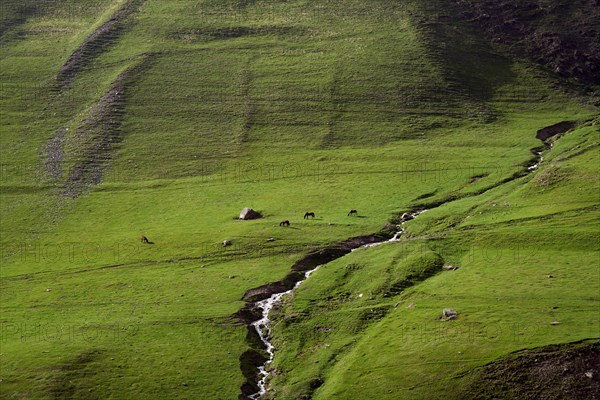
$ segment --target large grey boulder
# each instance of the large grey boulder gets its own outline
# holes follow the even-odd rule
[[[249,220],[261,218],[263,216],[258,212],[250,208],[245,207],[241,212],[239,216],[239,219],[245,220]]]
[[[454,309],[450,308],[444,308],[442,318],[446,320],[449,320],[456,319],[458,314],[457,313]]]
[[[404,222],[414,219],[414,215],[409,213],[403,213],[401,216],[401,220]]]

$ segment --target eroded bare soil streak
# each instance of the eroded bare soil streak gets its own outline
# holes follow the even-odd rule
[[[140,67],[136,67],[121,74],[104,95],[91,109],[88,118],[77,131],[92,135],[93,137],[91,145],[78,159],[74,164],[67,177],[65,188],[65,195],[69,197],[77,197],[87,188],[100,184],[103,176],[103,171],[107,168],[113,152],[121,141],[123,136],[121,128],[123,110],[126,99],[126,84],[128,80]]]
[[[89,109],[87,118],[71,134],[64,128],[59,129],[43,150],[44,168],[47,175],[54,184],[62,189],[61,196],[71,198],[78,197],[92,187],[100,184],[106,170],[110,167],[110,163],[123,138],[124,133],[121,129],[125,107],[127,101],[128,89],[150,64],[155,54],[144,54],[142,61],[122,73],[111,85],[105,94]],[[68,142],[79,148],[78,153],[69,158],[65,148]]]
[[[124,33],[127,28],[126,20],[137,10],[144,0],[128,0],[112,17],[85,39],[83,43],[74,51],[61,68],[56,78],[57,82],[56,89],[61,90],[68,88],[81,70],[89,66],[102,53],[114,45],[120,36]]]

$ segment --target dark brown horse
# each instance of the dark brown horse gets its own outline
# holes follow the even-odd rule
[[[306,212],[304,216],[304,219],[308,219],[310,217],[315,218],[315,213],[313,212]]]
[[[147,237],[143,235],[141,237],[141,242],[144,243],[148,244],[150,243]]]
[[[356,209],[353,209],[348,212],[348,216],[356,215],[358,214]]]
[[[290,226],[290,224],[289,220],[285,220],[281,222],[280,222],[279,226]]]

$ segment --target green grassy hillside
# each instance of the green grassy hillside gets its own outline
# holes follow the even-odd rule
[[[293,263],[311,251],[350,237],[378,232],[405,210],[431,209],[408,223],[401,241],[356,251],[320,268],[278,311],[274,332],[277,351],[270,391],[276,399],[459,398],[474,391],[477,369],[514,351],[600,337],[598,254],[598,109],[528,61],[497,48],[455,15],[446,2],[354,1],[121,0],[7,1],[2,5],[0,75],[1,84],[0,279],[0,398],[176,398],[237,399],[244,379],[239,357],[251,347],[244,324],[232,316],[243,307],[245,291],[284,278]],[[526,170],[536,160],[530,150],[543,147],[535,132],[560,121],[577,121],[578,127],[552,140],[538,169]],[[243,206],[262,211],[264,218],[252,221],[235,220]],[[459,318],[445,322],[436,320],[446,306],[458,310]],[[442,264],[459,265],[457,271],[442,271]],[[305,211],[315,211],[316,219],[303,220]],[[139,235],[146,235],[154,244],[140,244]],[[358,209],[358,217],[346,216],[350,209]],[[278,227],[287,218],[290,228]]]

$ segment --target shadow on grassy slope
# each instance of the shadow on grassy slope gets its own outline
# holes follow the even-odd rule
[[[3,36],[16,27],[26,22],[28,17],[37,13],[39,5],[34,1],[20,1],[19,4],[12,2],[2,6],[2,15],[0,15],[0,36]],[[1,41],[4,41],[4,36]]]
[[[519,351],[480,368],[472,373],[473,382],[465,388],[464,399],[517,399],[521,400],[538,399],[584,399],[593,400],[600,399],[600,341],[583,341],[574,343],[559,345],[553,345],[535,349]]]
[[[475,31],[471,31],[460,25],[456,16],[450,17],[446,15],[434,18],[440,13],[435,1],[431,10],[432,4],[422,5],[424,15],[414,14],[413,18],[422,34],[423,41],[435,56],[435,60],[449,85],[457,94],[475,106],[478,113],[477,117],[485,123],[493,122],[496,118],[496,111],[488,104],[495,94],[497,89],[514,81],[518,75],[512,69],[512,60],[494,50],[490,44],[480,38]]]
[[[454,0],[456,8],[463,18],[482,31],[487,37],[510,47],[514,53],[527,56],[550,71],[564,78],[574,78],[582,83],[596,85],[600,84],[600,41],[598,33],[598,21],[600,17],[600,8],[597,0],[553,1],[530,0],[521,2],[488,0],[482,1]]]

